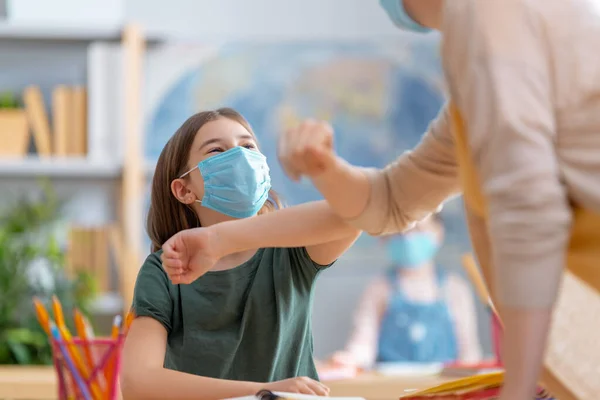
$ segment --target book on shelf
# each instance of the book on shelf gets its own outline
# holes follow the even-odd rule
[[[72,147],[70,153],[75,156],[85,156],[87,152],[87,92],[85,87],[81,86],[76,86],[72,88],[72,99],[73,99],[71,119],[72,127]]]
[[[81,157],[87,155],[87,91],[85,87],[81,86],[73,86],[59,85],[52,91],[52,111],[53,133],[53,155],[60,157],[71,157],[69,156]]]
[[[110,277],[110,258],[111,246],[109,243],[109,233],[112,228],[111,226],[95,226],[91,227],[71,226],[69,230],[66,270],[69,275],[73,276],[80,272],[86,272],[92,275],[96,280],[101,292],[111,292]]]
[[[49,121],[42,93],[39,87],[34,85],[26,87],[23,93],[23,100],[28,119],[33,135],[35,146],[38,154],[42,157],[47,157],[51,155],[51,133]]]
[[[53,146],[55,155],[61,157],[67,156],[68,154],[69,139],[71,135],[71,125],[69,122],[69,111],[71,108],[71,93],[69,87],[63,85],[59,85],[52,91],[52,112],[53,134]]]

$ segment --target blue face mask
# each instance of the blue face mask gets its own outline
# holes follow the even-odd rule
[[[408,15],[403,4],[403,0],[380,0],[380,6],[384,9],[391,20],[398,28],[409,31],[421,33],[425,33],[432,30],[420,24]]]
[[[438,244],[434,234],[426,232],[416,232],[405,235],[393,236],[386,244],[388,255],[397,268],[412,269],[417,268],[430,261],[434,258],[438,250]]]
[[[269,170],[265,156],[259,152],[241,147],[236,147],[202,161],[197,166],[179,177],[182,178],[198,167],[204,181],[204,195],[200,203],[205,207],[235,218],[246,218],[257,214],[267,200],[271,185]]]

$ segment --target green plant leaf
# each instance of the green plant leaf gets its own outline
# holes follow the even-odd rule
[[[1,93],[0,94],[0,108],[3,109],[11,109],[18,108],[18,102],[17,97],[14,93],[6,91]]]
[[[46,335],[38,324],[31,300],[32,296],[38,296],[48,307],[50,295],[56,294],[63,305],[65,316],[71,315],[72,308],[79,307],[85,314],[87,306],[95,293],[95,281],[91,276],[79,275],[74,279],[70,279],[64,274],[64,252],[57,239],[54,225],[61,215],[62,202],[58,200],[48,181],[41,181],[41,196],[21,198],[13,202],[2,202],[0,212],[0,364],[14,363],[41,364],[48,364],[52,362],[51,347]],[[37,277],[31,277],[29,267],[34,260],[41,260],[50,266],[47,270],[54,285],[50,294],[48,287],[42,284]],[[66,321],[72,331],[72,318],[66,318]]]
[[[2,365],[13,364],[15,361],[12,355],[12,352],[7,342],[5,341],[0,341],[0,365]]]
[[[7,343],[10,350],[14,358],[19,365],[24,365],[31,364],[31,352],[29,348],[24,343],[14,342],[9,340]]]
[[[32,330],[27,328],[17,328],[8,330],[5,334],[6,339],[9,341],[17,342],[38,347],[42,347],[46,343],[47,339],[45,335],[41,334],[41,332]]]

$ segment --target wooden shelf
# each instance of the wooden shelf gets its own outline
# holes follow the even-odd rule
[[[95,162],[82,158],[55,158],[43,159],[36,157],[28,157],[26,158],[0,158],[0,177],[52,177],[75,178],[115,178],[121,176],[121,166],[116,163],[106,162]]]
[[[82,25],[78,26],[74,25],[69,26],[61,25],[42,25],[30,23],[0,22],[0,38],[18,39],[55,40],[98,40],[119,39],[121,34],[121,29],[117,26],[98,26]]]

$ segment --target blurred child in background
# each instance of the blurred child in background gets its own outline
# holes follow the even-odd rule
[[[467,362],[478,362],[481,358],[481,349],[477,327],[475,306],[471,290],[465,281],[457,275],[448,273],[435,265],[435,257],[443,242],[443,224],[437,214],[421,222],[406,233],[387,237],[382,241],[392,265],[383,276],[370,283],[363,295],[354,317],[354,328],[345,349],[334,354],[324,367],[350,367],[371,368],[375,363],[388,362],[416,362],[423,363],[460,361]]]

